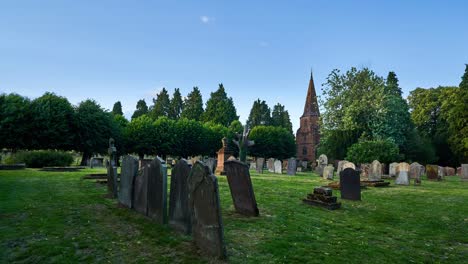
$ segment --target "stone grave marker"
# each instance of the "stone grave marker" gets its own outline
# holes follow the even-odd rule
[[[306,171],[308,167],[308,162],[306,161],[301,161],[301,166],[303,171]]]
[[[361,194],[360,179],[359,172],[352,168],[348,167],[343,170],[340,174],[340,185],[341,197],[342,199],[355,200],[361,200]]]
[[[169,225],[178,231],[187,234],[191,234],[191,222],[189,206],[189,200],[188,179],[191,169],[191,167],[185,159],[180,159],[175,165],[172,170],[170,190],[169,209]]]
[[[409,177],[410,179],[414,179],[414,185],[420,185],[421,183],[421,177],[422,175],[421,166],[419,163],[415,162],[414,161],[411,165],[410,163]]]
[[[155,219],[158,223],[163,224],[167,224],[167,164],[166,166],[165,161],[158,157],[157,156],[149,165],[147,165],[149,173],[148,175],[147,194],[148,201],[147,202],[147,214],[150,218]]]
[[[409,177],[408,173],[409,171],[409,167],[410,167],[408,163],[403,162],[398,164],[398,175],[395,181],[395,184],[400,185],[409,185]]]
[[[456,171],[456,175],[461,176],[461,167],[457,167]]]
[[[334,168],[332,165],[329,165],[324,168],[323,177],[323,179],[332,180],[333,180]]]
[[[468,181],[468,164],[461,164],[460,176],[462,181]]]
[[[224,240],[222,219],[219,198],[219,194],[217,178],[212,174],[207,166],[201,162],[196,162],[192,168],[188,179],[189,195],[189,206],[191,213],[192,229],[193,239],[197,247],[201,249],[202,253],[209,256],[222,259],[226,258],[226,252]]]
[[[271,158],[270,157],[267,161],[267,167],[268,171],[274,173],[275,171],[275,167],[274,165],[275,159]]]
[[[149,171],[148,166],[144,166],[143,168],[139,170],[137,175],[134,180],[134,185],[133,204],[133,208],[138,212],[142,214],[147,215],[147,195],[148,175]]]
[[[448,176],[454,176],[456,175],[456,171],[455,168],[451,167],[445,167],[445,175]]]
[[[328,158],[325,154],[321,154],[318,159],[317,162],[316,173],[319,174],[320,177],[323,177],[323,172],[324,168],[328,165]]]
[[[347,168],[353,168],[351,169],[356,170],[356,167],[354,163],[347,161],[343,164],[342,171]]]
[[[132,200],[133,188],[134,180],[138,172],[138,160],[130,155],[125,155],[122,160],[121,172],[119,185],[118,196],[119,203],[129,208],[132,208]]]
[[[263,169],[265,160],[264,158],[257,158],[256,161],[256,169],[257,173],[263,173]]]
[[[397,176],[397,172],[396,172],[398,165],[398,163],[394,162],[390,164],[389,167],[389,176],[391,177],[395,177]]]
[[[310,205],[322,207],[330,210],[334,210],[339,208],[341,207],[341,203],[337,203],[337,198],[336,196],[332,196],[332,190],[331,188],[323,187],[317,187],[316,189],[315,187],[313,193],[309,194],[308,194],[306,199],[303,199],[303,202]],[[329,165],[332,167],[334,166]]]
[[[118,194],[118,177],[117,168],[116,155],[117,151],[115,146],[114,145],[114,140],[115,139],[111,138],[109,140],[109,144],[108,153],[110,157],[109,160],[109,166],[107,170],[107,183],[108,195],[112,198],[117,198]]]
[[[436,165],[426,165],[426,173],[428,180],[438,180],[438,166]]]
[[[224,165],[229,186],[235,209],[239,213],[248,216],[258,216],[259,213],[252,184],[249,171],[247,165],[239,161],[226,161]]]
[[[438,176],[439,180],[443,180],[445,175],[445,171],[444,167],[438,166]]]
[[[297,160],[295,158],[291,158],[288,160],[287,169],[287,174],[290,175],[295,175],[297,170]]]
[[[256,162],[250,162],[249,166],[250,164],[250,168],[248,169],[252,170],[256,170]]]
[[[369,177],[369,181],[380,181],[382,177],[382,166],[380,162],[376,160],[374,160],[371,165],[370,170]]]
[[[274,173],[278,174],[282,174],[282,164],[281,160],[275,160],[274,163]]]
[[[364,181],[369,179],[369,176],[371,168],[371,164],[366,163],[362,163],[361,165],[360,163],[360,177],[361,181]]]
[[[215,172],[217,165],[217,160],[213,158],[212,159],[211,157],[206,159],[205,163],[210,169],[213,173]]]
[[[337,169],[337,176],[339,176],[341,171],[343,170],[343,165],[347,162],[349,161],[344,160],[340,160],[339,162],[338,160]]]

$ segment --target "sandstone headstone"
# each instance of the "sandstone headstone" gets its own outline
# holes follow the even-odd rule
[[[389,176],[391,177],[395,177],[397,176],[397,172],[396,172],[398,165],[398,163],[394,162],[390,164],[389,167]]]
[[[217,178],[211,173],[209,168],[201,162],[196,162],[193,166],[188,179],[189,195],[189,206],[191,213],[192,229],[193,239],[198,248],[200,248],[203,254],[213,257],[224,259],[226,256],[226,251],[224,242],[223,227],[221,213]]]
[[[323,177],[323,179],[332,180],[333,180],[334,168],[332,165],[329,165],[324,168]]]
[[[269,158],[267,161],[267,165],[268,171],[273,173],[275,172],[275,168],[274,164],[275,160],[273,158]]]
[[[460,176],[462,181],[468,181],[468,164],[461,164],[461,172]]]
[[[150,218],[155,219],[158,223],[163,224],[167,223],[167,164],[166,166],[165,161],[158,157],[157,156],[151,163],[147,165],[148,169],[148,173],[147,198],[148,198],[147,205],[147,214]]]
[[[438,166],[436,165],[426,165],[426,173],[428,180],[438,180]]]
[[[170,190],[169,211],[169,225],[180,232],[187,234],[191,234],[191,222],[189,206],[189,201],[188,178],[190,173],[191,167],[186,160],[182,159],[175,164],[172,170]]]
[[[403,162],[398,164],[398,175],[395,181],[395,184],[400,185],[409,185],[409,177],[408,173],[409,171],[409,167],[410,167],[408,163]]]
[[[264,158],[257,158],[256,161],[256,169],[257,173],[263,173],[263,169],[265,160]]]
[[[355,200],[361,200],[360,181],[360,177],[358,172],[352,168],[345,168],[340,174],[340,185],[341,197],[342,199]]]
[[[274,163],[274,173],[278,174],[282,174],[282,165],[281,160],[275,160]]]
[[[122,162],[120,180],[119,184],[118,197],[119,203],[128,207],[128,208],[132,208],[132,197],[134,180],[137,175],[138,171],[138,160],[131,156],[127,155],[123,157]]]
[[[297,160],[295,158],[291,158],[288,160],[287,173],[289,175],[295,175],[297,170]]]
[[[364,181],[369,179],[369,176],[371,168],[371,164],[366,163],[362,163],[361,165],[360,163],[360,177],[361,181]]]
[[[222,139],[222,141],[223,147],[217,152],[218,156],[217,157],[217,162],[216,173],[220,175],[224,175],[225,171],[224,170],[224,163],[233,153],[233,152],[229,147],[228,141],[226,137]]]
[[[229,186],[235,209],[239,213],[248,216],[259,216],[259,211],[257,205],[249,171],[247,165],[239,161],[226,161],[224,165]]]
[[[455,174],[456,171],[455,168],[451,167],[445,167],[445,175],[448,176],[455,176],[456,172]]]
[[[418,182],[420,183],[421,181],[422,172],[421,170],[421,166],[419,163],[415,162],[411,164],[410,163],[409,178],[411,179],[415,179],[415,183]]]
[[[382,176],[382,166],[380,162],[376,160],[374,160],[371,165],[370,170],[369,177],[369,181],[380,181]]]

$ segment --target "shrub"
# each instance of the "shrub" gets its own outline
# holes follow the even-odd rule
[[[26,151],[18,152],[11,157],[14,163],[25,163],[27,167],[34,168],[39,168],[53,166],[69,166],[74,160],[73,155],[69,153],[65,152],[54,151],[44,150],[38,151]]]
[[[355,163],[369,163],[375,160],[385,163],[390,163],[399,160],[399,151],[398,146],[394,143],[388,140],[365,140],[354,144],[348,148],[346,159]]]

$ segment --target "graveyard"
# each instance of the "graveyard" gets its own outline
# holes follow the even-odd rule
[[[333,195],[338,196],[342,206],[337,211],[306,205],[301,200],[316,187],[331,182],[312,172],[298,172],[295,176],[274,174],[265,170],[262,174],[250,169],[251,178],[259,211],[259,217],[250,217],[239,214],[235,210],[226,176],[218,176],[220,202],[227,258],[229,263],[396,263],[436,263],[440,262],[462,263],[466,260],[468,200],[467,182],[461,182],[459,176],[445,177],[443,181],[428,181],[424,174],[421,186],[398,186],[392,178],[389,187],[375,188],[369,187],[361,190],[361,201],[340,199],[340,191],[333,189]],[[107,186],[82,178],[88,174],[106,173],[104,168],[87,169],[74,172],[52,172],[33,169],[19,170],[0,170],[0,229],[0,263],[23,262],[130,262],[193,263],[224,262],[204,256],[194,244],[192,238],[135,211],[118,205],[117,200],[106,197]],[[171,175],[168,179],[168,196],[171,180]]]

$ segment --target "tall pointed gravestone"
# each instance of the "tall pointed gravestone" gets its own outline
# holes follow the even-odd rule
[[[108,196],[111,198],[117,198],[118,192],[118,184],[117,186],[118,178],[117,168],[116,155],[117,151],[114,145],[114,140],[115,139],[111,138],[109,140],[109,144],[108,153],[110,157],[110,160],[107,173],[107,178]]]
[[[341,197],[342,199],[355,200],[361,200],[360,179],[360,177],[359,172],[352,168],[345,168],[340,174],[340,185]]]
[[[131,156],[127,155],[123,157],[121,171],[121,175],[119,185],[118,197],[119,203],[129,208],[132,208],[133,204],[132,205],[133,199],[133,188],[134,180],[138,173],[138,166],[139,168],[138,160]]]
[[[256,161],[256,172],[259,173],[263,173],[263,169],[265,160],[264,158],[257,158]]]
[[[188,179],[189,195],[189,207],[191,212],[192,230],[193,238],[196,245],[202,252],[205,255],[222,259],[226,258],[226,251],[224,241],[223,228],[219,198],[219,194],[217,178],[212,174],[207,166],[201,162],[197,161],[193,166]]]
[[[235,209],[239,213],[248,216],[259,216],[259,211],[257,205],[253,188],[249,172],[248,166],[242,162],[234,160],[235,161],[226,161],[224,165],[229,186]]]
[[[151,163],[147,165],[148,169],[148,173],[147,196],[148,199],[147,204],[147,214],[150,218],[155,219],[158,223],[163,224],[167,224],[167,167],[164,161],[160,158],[156,157]]]
[[[188,196],[189,192],[188,187],[188,179],[191,169],[191,167],[186,160],[182,159],[175,164],[172,170],[170,190],[169,209],[169,225],[180,232],[187,234],[191,234],[191,222]]]

